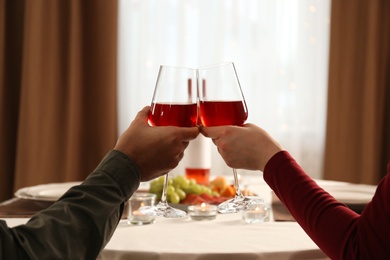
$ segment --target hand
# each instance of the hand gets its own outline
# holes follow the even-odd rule
[[[283,149],[267,132],[253,124],[246,124],[242,126],[231,126],[203,127],[201,129],[201,133],[205,136],[211,138],[218,149],[218,151],[229,167],[240,169],[257,170],[263,171],[266,164],[272,156]]]
[[[148,124],[148,116],[150,107],[146,106],[140,111],[132,122],[127,130],[120,136],[114,149],[121,151],[133,160],[138,166],[140,173],[141,181],[147,181],[165,174],[177,166],[180,161],[183,157],[184,151],[188,145],[189,141],[195,139],[199,133],[199,127],[176,127],[172,126],[160,127],[153,127]]]

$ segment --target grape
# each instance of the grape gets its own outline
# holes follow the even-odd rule
[[[202,186],[202,193],[207,193],[205,194],[211,195],[212,194],[212,190],[208,187],[202,185],[201,188]]]
[[[219,198],[220,194],[216,191],[212,191],[211,195],[214,196],[218,196]]]
[[[160,176],[159,178],[155,180],[158,184],[163,185],[164,183],[164,176]]]
[[[191,182],[182,175],[179,175],[177,176],[173,179],[174,186],[175,185],[179,186],[177,187],[187,188],[188,188],[188,187],[190,183]]]
[[[192,185],[197,184],[196,180],[194,179],[189,179],[189,185]]]
[[[168,201],[172,203],[177,204],[180,202],[180,198],[178,194],[175,192],[168,195]]]
[[[190,188],[190,193],[192,193],[198,195],[202,194],[203,193],[201,185],[195,184],[191,184],[189,188]]]
[[[194,194],[199,195],[203,193],[214,196],[219,196],[218,192],[213,192],[211,188],[204,185],[199,184],[198,185],[194,179],[188,179],[183,175],[179,175],[172,178],[168,179],[167,194],[167,201],[171,203],[179,203],[186,198],[187,194]],[[159,177],[150,182],[149,192],[156,194],[156,199],[158,202],[161,198],[163,188],[164,180],[164,176]]]
[[[177,188],[176,191],[176,192],[178,195],[180,199],[180,201],[185,199],[186,198],[186,194],[181,188]]]
[[[160,201],[162,196],[162,192],[157,194],[156,195],[156,202]]]
[[[169,195],[175,193],[175,189],[172,185],[168,185],[167,189],[166,193],[167,191],[167,195]]]
[[[151,193],[158,194],[162,192],[163,186],[164,185],[162,185],[157,182],[151,182],[150,185],[149,192]]]

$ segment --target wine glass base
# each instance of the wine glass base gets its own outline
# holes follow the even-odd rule
[[[236,197],[232,199],[226,201],[218,205],[218,211],[221,213],[234,213],[245,210],[247,209],[252,200],[248,198],[243,196],[244,197]]]
[[[181,218],[186,216],[186,212],[178,209],[176,209],[170,206],[166,203],[161,203],[161,202],[155,206],[144,206],[139,208],[139,211],[144,214],[147,215],[157,216],[161,217],[170,218]]]

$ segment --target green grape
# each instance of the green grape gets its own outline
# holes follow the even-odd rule
[[[203,193],[202,190],[201,185],[195,184],[191,185],[190,186],[190,193],[192,193],[198,195],[202,194]]]
[[[181,189],[187,194],[193,193],[191,191],[191,189],[190,187],[192,186],[184,187],[182,185]]]
[[[155,185],[151,185],[149,189],[149,193],[159,194],[162,193],[162,186]]]
[[[211,196],[215,196],[219,197],[221,195],[216,191],[212,191]]]
[[[192,194],[199,195],[203,193],[213,196],[219,196],[218,192],[214,192],[207,186],[199,184],[198,185],[194,179],[188,179],[183,175],[178,175],[168,180],[167,195],[167,201],[173,203],[179,203],[186,198],[187,194]],[[162,176],[150,182],[150,187],[149,192],[156,194],[158,200],[162,199],[161,198],[164,177]]]
[[[173,178],[172,177],[172,181],[174,186],[178,186],[179,185],[178,176],[177,176]]]
[[[190,183],[190,182],[186,177],[182,175],[179,175],[174,178],[174,184],[176,184],[181,187],[184,188],[188,188],[188,187]]]
[[[169,195],[173,193],[175,193],[175,189],[172,185],[168,185],[166,193],[168,194],[166,195]]]
[[[157,203],[161,200],[162,194],[163,193],[158,193],[160,194],[156,194],[156,203]]]
[[[209,194],[207,195],[212,195],[212,191],[209,187],[205,186],[204,187],[206,188],[203,189],[204,193]]]
[[[180,198],[178,194],[175,192],[168,195],[168,201],[172,203],[177,204],[180,202]]]
[[[176,192],[178,195],[180,199],[180,201],[185,199],[186,197],[186,193],[180,188],[176,188]]]
[[[205,193],[207,189],[207,187],[203,185],[199,185],[200,187],[200,191],[203,193]]]
[[[196,180],[194,179],[189,179],[189,184],[190,186],[196,184],[197,184]]]
[[[149,191],[150,193],[154,193],[157,194],[162,192],[163,186],[164,185],[162,185],[157,181],[152,181],[150,184]]]
[[[164,183],[164,176],[160,176],[160,177],[154,180],[153,182],[155,182],[161,185],[165,184]]]
[[[176,189],[181,187],[181,186],[177,178],[178,177],[173,178],[172,183],[172,184],[175,188]]]

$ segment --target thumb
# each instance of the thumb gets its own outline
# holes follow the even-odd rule
[[[220,126],[212,127],[207,127],[201,126],[200,128],[200,132],[206,137],[213,139],[218,139],[221,127]]]
[[[183,131],[182,133],[183,141],[190,141],[194,139],[198,136],[199,132],[199,128],[197,127],[190,127],[188,128],[179,128]]]
[[[137,113],[136,118],[136,119],[146,122],[148,121],[148,117],[150,108],[150,106],[145,106],[144,108]]]

